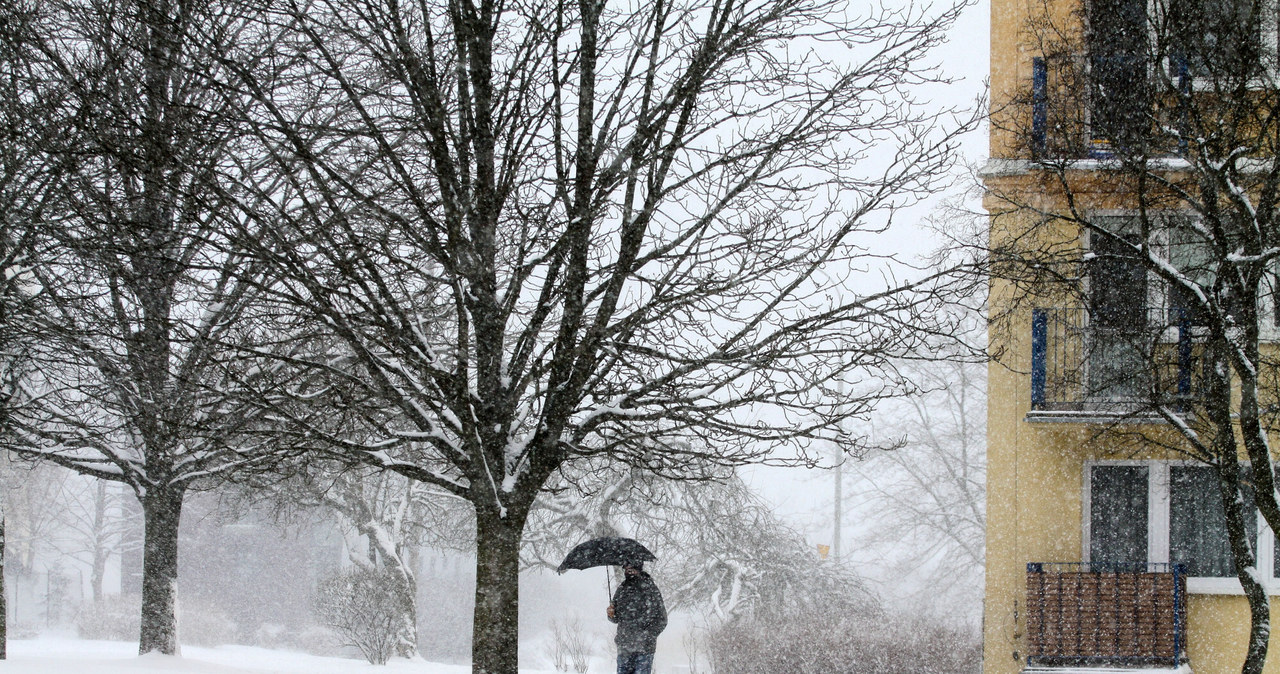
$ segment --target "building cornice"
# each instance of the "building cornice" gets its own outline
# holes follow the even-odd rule
[[[978,176],[983,179],[1024,176],[1039,172],[1064,173],[1082,173],[1086,172],[1127,170],[1118,159],[1110,158],[1059,159],[1047,160],[1001,158],[988,158],[978,172]],[[1197,166],[1183,157],[1163,157],[1151,159],[1147,165],[1151,171],[1162,172],[1185,172],[1195,170]],[[1237,161],[1236,169],[1247,174],[1256,174],[1270,171],[1275,163],[1273,159],[1253,158],[1244,158]]]

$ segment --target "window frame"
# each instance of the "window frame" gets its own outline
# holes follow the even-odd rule
[[[1177,466],[1206,467],[1203,463],[1186,460],[1116,460],[1093,459],[1085,461],[1082,473],[1082,495],[1081,504],[1082,543],[1081,560],[1091,562],[1091,483],[1092,471],[1095,466],[1143,466],[1147,468],[1148,512],[1147,548],[1147,563],[1168,563],[1170,559],[1171,540],[1170,485],[1170,468]],[[1280,567],[1274,563],[1276,538],[1259,512],[1256,517],[1256,550],[1258,574],[1268,595],[1280,595]],[[1223,577],[1187,576],[1187,591],[1194,594],[1221,595],[1243,595],[1243,590],[1237,577]]]
[[[1273,271],[1266,275],[1258,296],[1259,341],[1265,343],[1280,342],[1280,257],[1273,264]],[[1167,224],[1180,218],[1197,217],[1193,211],[1181,210],[1154,211],[1147,216],[1154,222],[1151,246],[1160,252],[1166,262],[1172,263],[1172,230]],[[1172,306],[1172,293],[1167,283],[1147,269],[1147,293],[1148,321],[1156,309],[1167,315]],[[1085,219],[1104,218],[1139,217],[1139,212],[1135,209],[1090,209],[1085,215]],[[1087,262],[1095,257],[1093,242],[1096,233],[1081,225],[1082,261]],[[1083,296],[1087,303],[1091,295],[1091,279],[1087,268],[1081,275]],[[1203,328],[1192,326],[1193,338],[1205,335]],[[1164,336],[1165,341],[1172,342],[1178,339],[1176,333]]]
[[[1265,63],[1268,78],[1275,78],[1280,74],[1276,59],[1280,54],[1280,0],[1260,0],[1264,5],[1262,13],[1263,20],[1259,28],[1259,36],[1262,52],[1261,57]],[[1154,44],[1158,36],[1156,26],[1168,24],[1165,15],[1169,8],[1170,0],[1147,0],[1148,27],[1150,44]],[[1172,54],[1164,54],[1157,64],[1162,69],[1164,74],[1176,83],[1180,75]],[[1190,76],[1189,85],[1192,92],[1211,92],[1214,88],[1211,78],[1203,76]],[[1248,84],[1253,89],[1263,89],[1267,83],[1261,80],[1255,79]]]
[[[1265,63],[1265,79],[1254,79],[1248,84],[1250,88],[1260,90],[1267,88],[1268,84],[1280,78],[1280,0],[1260,0],[1265,4],[1262,24],[1259,28],[1262,53],[1261,57]],[[1085,137],[1088,145],[1103,156],[1110,154],[1110,139],[1094,133],[1095,124],[1093,118],[1095,106],[1092,100],[1092,87],[1086,87],[1085,94],[1084,119],[1086,130]],[[1145,0],[1146,10],[1147,43],[1149,49],[1158,43],[1159,35],[1158,27],[1166,24],[1165,16],[1168,12],[1170,0]],[[1154,82],[1158,76],[1167,77],[1177,85],[1180,74],[1171,54],[1150,54],[1160,58],[1149,58],[1146,63],[1147,77]],[[1092,81],[1093,76],[1090,55],[1095,33],[1089,18],[1091,10],[1086,4],[1084,19],[1086,81]],[[1212,92],[1215,86],[1211,79],[1203,76],[1191,76],[1187,84],[1192,92]]]

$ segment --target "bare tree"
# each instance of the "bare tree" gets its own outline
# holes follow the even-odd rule
[[[947,334],[935,278],[834,300],[820,268],[840,274],[873,261],[858,246],[858,235],[883,228],[886,214],[924,194],[949,163],[961,122],[913,104],[914,87],[941,80],[925,60],[961,7],[868,8],[856,15],[840,2],[659,2],[654,4],[334,1],[272,3],[272,51],[249,44],[226,63],[268,53],[276,74],[270,80],[245,70],[224,89],[256,98],[246,113],[273,165],[263,168],[272,210],[255,211],[271,227],[248,239],[273,266],[280,314],[301,314],[327,336],[324,348],[289,354],[306,382],[266,391],[260,399],[312,442],[445,490],[474,507],[478,556],[473,652],[475,672],[510,673],[516,669],[519,550],[528,515],[549,479],[575,459],[606,455],[664,475],[707,476],[721,468],[783,455],[803,463],[813,442],[836,439],[840,418],[859,415],[905,386],[889,363],[931,333]],[[369,441],[355,441],[303,417],[301,400],[351,417]],[[831,384],[842,376],[884,382],[836,403]]]
[[[55,200],[44,188],[50,182],[36,149],[41,128],[29,122],[42,116],[59,103],[58,97],[42,98],[27,96],[23,84],[29,80],[36,56],[28,45],[35,30],[36,3],[15,0],[0,8],[0,437],[11,437],[13,409],[20,401],[18,382],[32,364],[28,356],[29,334],[24,328],[30,319],[30,294],[25,271],[39,254],[34,240],[46,211]],[[4,591],[4,511],[0,508],[0,660],[6,657],[8,611]]]
[[[38,246],[45,253],[20,276],[36,301],[31,369],[21,386],[6,448],[95,477],[128,485],[142,504],[145,523],[140,651],[176,652],[175,607],[179,523],[184,494],[196,483],[260,461],[269,453],[245,451],[243,431],[253,415],[227,397],[223,345],[241,338],[237,319],[250,299],[247,261],[229,248],[219,233],[241,229],[230,220],[236,180],[227,178],[238,149],[224,97],[213,95],[194,74],[214,67],[214,58],[246,23],[234,5],[188,1],[60,0],[26,5],[30,25],[19,44],[30,57],[17,85],[22,100],[50,101],[44,115],[21,120],[31,130],[19,146],[37,158],[38,192],[50,205],[41,215]]]
[[[952,615],[964,615],[968,608],[980,605],[985,552],[986,363],[970,357],[981,348],[984,323],[971,316],[962,332],[973,340],[972,348],[955,354],[955,360],[914,361],[902,364],[920,391],[884,406],[875,415],[874,435],[889,449],[873,451],[858,461],[845,461],[850,483],[846,496],[855,520],[865,525],[858,535],[859,551],[875,560],[896,560],[890,580],[897,589],[927,587],[924,604],[940,609],[950,595]]]
[[[107,481],[77,476],[64,482],[57,501],[62,505],[56,511],[65,532],[55,544],[60,552],[80,560],[88,565],[92,600],[96,603],[102,602],[104,597],[104,578],[110,557],[123,553],[126,540],[125,530],[131,523],[122,508],[122,499],[128,497],[119,486]]]
[[[1070,390],[1077,402],[1106,401],[1127,419],[1162,419],[1168,426],[1112,425],[1106,433],[1169,449],[1212,467],[1236,575],[1249,601],[1252,628],[1242,672],[1262,672],[1270,631],[1270,598],[1254,572],[1258,561],[1249,522],[1256,507],[1273,530],[1280,525],[1270,434],[1276,429],[1277,368],[1272,351],[1262,345],[1275,339],[1277,263],[1280,259],[1280,126],[1275,44],[1268,45],[1262,17],[1275,9],[1263,2],[1240,0],[1213,7],[1173,0],[1151,4],[1095,3],[1068,17],[1045,10],[1026,25],[1026,42],[1036,50],[1036,84],[998,104],[991,124],[1013,150],[989,170],[987,202],[994,216],[989,252],[993,273],[1005,283],[997,311],[1008,317],[1032,304],[1067,306],[1038,320],[1065,345],[1086,345],[1058,370],[1043,373],[1038,404],[1049,405]],[[1239,469],[1241,456],[1248,456],[1248,471]],[[1201,512],[1173,516],[1204,518]]]
[[[638,539],[651,548],[660,559],[655,566],[666,589],[667,605],[705,614],[720,622],[780,606],[805,576],[830,571],[838,575],[850,597],[858,595],[868,607],[877,601],[864,582],[847,570],[817,568],[817,553],[802,536],[784,523],[765,500],[752,492],[740,478],[730,472],[715,481],[699,482],[658,477],[641,469],[595,461],[588,471],[582,464],[564,471],[564,479],[551,483],[531,515],[525,542],[526,562],[555,569],[573,544],[597,536],[626,536]]]

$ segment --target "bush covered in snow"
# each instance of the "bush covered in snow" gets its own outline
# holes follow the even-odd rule
[[[224,611],[206,604],[182,602],[179,607],[178,616],[179,639],[181,643],[209,647],[235,643],[238,630],[236,622]]]
[[[75,625],[77,634],[81,639],[126,641],[138,639],[140,627],[140,596],[134,595],[106,595],[101,602],[86,602],[82,604],[75,617]]]
[[[936,618],[887,610],[848,566],[804,560],[773,570],[759,585],[763,590],[747,609],[715,622],[704,634],[702,649],[716,674],[747,672],[754,674],[919,674],[972,674],[979,671],[981,662],[980,638],[974,631],[951,626]]]
[[[385,570],[354,567],[323,580],[318,588],[315,605],[319,620],[336,632],[346,645],[354,647],[372,664],[385,664],[396,651],[400,621],[393,580]]]
[[[973,674],[980,670],[981,647],[977,636],[924,617],[893,617],[880,614],[849,614],[835,610],[767,615],[737,619],[720,625],[707,635],[707,645],[714,673],[751,672],[755,674],[840,674],[854,672],[862,674]]]

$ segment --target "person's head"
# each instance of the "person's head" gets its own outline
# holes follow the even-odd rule
[[[629,562],[623,564],[624,573],[628,576],[632,576],[639,575],[643,570],[643,562],[639,561]]]

